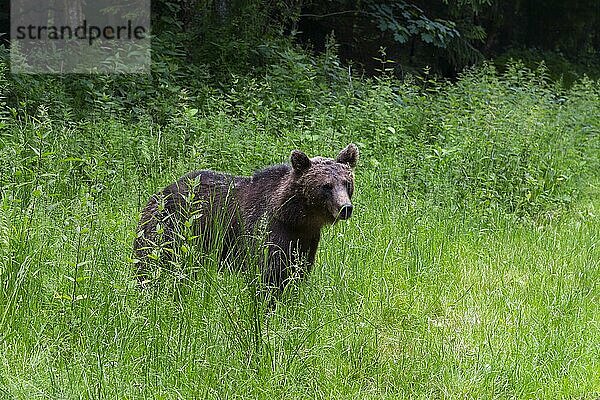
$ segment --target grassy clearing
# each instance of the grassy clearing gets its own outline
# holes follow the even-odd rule
[[[52,217],[39,212],[26,240],[18,237],[18,218],[2,213],[2,228],[12,242],[10,264],[4,264],[3,335],[1,356],[3,392],[10,398],[139,398],[172,398],[244,396],[345,397],[544,397],[567,396],[591,398],[598,394],[600,342],[598,272],[600,265],[598,203],[591,203],[576,214],[545,226],[529,225],[500,217],[494,228],[484,227],[464,213],[451,214],[425,206],[393,207],[370,190],[362,188],[360,211],[351,222],[327,230],[317,268],[307,281],[289,292],[274,314],[266,316],[253,308],[249,289],[241,277],[218,273],[213,269],[191,283],[147,292],[136,290],[130,276],[128,257],[135,220],[135,205],[120,211],[100,206],[95,213],[99,222],[80,229]]]
[[[389,80],[353,84],[353,91],[320,89],[320,83],[293,77],[284,85],[277,77],[213,96],[200,106],[183,98],[166,125],[142,118],[136,121],[92,117],[83,120],[58,118],[54,109],[41,107],[36,112],[8,111],[1,134],[0,271],[0,397],[14,399],[51,398],[284,398],[597,398],[600,394],[600,246],[600,209],[597,174],[600,124],[598,82],[583,81],[568,92],[557,92],[537,74],[517,68],[502,76],[488,70],[470,72],[454,85],[424,81],[399,83]],[[308,280],[289,289],[273,314],[260,310],[242,274],[219,273],[215,264],[208,262],[199,278],[140,292],[132,279],[131,248],[138,212],[150,194],[191,168],[210,168],[246,174],[263,165],[284,161],[293,147],[330,156],[349,141],[359,142],[363,155],[357,171],[356,212],[351,220],[326,230],[314,270]],[[297,95],[288,97],[292,82]]]

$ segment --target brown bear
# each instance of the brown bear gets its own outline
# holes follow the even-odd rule
[[[351,217],[353,207],[351,201],[354,188],[353,172],[359,156],[358,148],[350,143],[335,159],[320,157],[309,158],[299,150],[291,151],[290,164],[274,165],[258,171],[252,177],[240,177],[206,170],[191,172],[153,196],[143,210],[137,231],[134,247],[138,276],[141,283],[148,283],[151,261],[167,262],[175,260],[189,239],[204,252],[217,245],[220,261],[236,268],[247,268],[252,253],[256,254],[263,283],[269,287],[281,291],[291,279],[303,277],[313,265],[322,227]],[[248,249],[259,249],[251,253]]]

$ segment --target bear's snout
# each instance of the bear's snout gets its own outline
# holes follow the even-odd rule
[[[346,220],[350,218],[353,210],[353,205],[349,203],[342,205],[338,214],[338,219],[342,220]]]

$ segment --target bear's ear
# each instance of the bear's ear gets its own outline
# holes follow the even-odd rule
[[[359,153],[357,146],[353,144],[350,144],[340,152],[336,159],[336,162],[348,164],[351,168],[355,168],[358,159]]]
[[[290,157],[292,166],[296,171],[301,172],[306,170],[310,167],[311,163],[309,159],[306,154],[298,150],[293,150]]]

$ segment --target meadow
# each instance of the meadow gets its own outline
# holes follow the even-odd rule
[[[200,81],[146,82],[144,78],[93,77],[11,76],[2,63],[0,112],[0,399],[376,398],[599,398],[600,387],[600,82],[582,78],[567,90],[549,80],[543,68],[533,71],[516,62],[501,74],[488,64],[465,72],[454,82],[437,81],[426,74],[401,81],[385,74],[373,79],[355,77],[326,56],[317,62],[306,62],[301,54],[289,53],[259,76],[236,76],[220,88]],[[291,150],[332,157],[350,141],[360,146],[361,158],[357,168],[354,217],[325,230],[314,269],[306,280],[290,286],[270,312],[259,302],[243,273],[220,273],[217,262],[208,260],[194,280],[175,274],[152,290],[140,290],[133,277],[132,244],[140,211],[150,195],[190,170],[206,168],[246,175],[264,166],[287,161]]]

